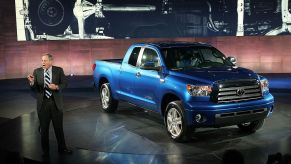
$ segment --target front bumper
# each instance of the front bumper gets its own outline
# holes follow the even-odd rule
[[[201,127],[218,127],[234,125],[247,122],[264,119],[273,112],[274,104],[274,99],[271,94],[267,94],[261,99],[256,100],[239,102],[225,103],[217,103],[204,101],[196,102],[184,103],[185,114],[186,122],[188,126]],[[198,122],[196,118],[198,113],[202,118]]]

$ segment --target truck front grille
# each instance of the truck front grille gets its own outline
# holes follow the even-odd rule
[[[214,90],[212,97],[212,100],[219,103],[236,102],[260,99],[262,98],[262,94],[260,84],[258,80],[252,79],[246,79],[246,80],[226,81],[218,81],[215,86],[213,90]]]

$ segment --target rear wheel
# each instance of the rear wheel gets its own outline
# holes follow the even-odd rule
[[[166,109],[165,118],[164,116],[165,123],[168,133],[174,141],[179,142],[184,142],[189,140],[191,136],[191,132],[192,132],[191,128],[187,127],[184,115],[183,108],[181,101],[172,101],[167,105]]]
[[[260,120],[244,123],[236,125],[241,129],[239,130],[242,130],[243,132],[252,133],[253,133],[262,127],[264,123],[264,119]]]
[[[108,112],[108,113],[116,111],[118,105],[118,101],[113,98],[112,96],[111,87],[110,89],[110,84],[108,83],[104,83],[100,88],[100,99],[103,111]]]

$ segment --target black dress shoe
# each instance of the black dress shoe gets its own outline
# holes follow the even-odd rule
[[[64,149],[60,149],[57,151],[61,154],[72,154],[73,153],[72,150],[66,148]]]

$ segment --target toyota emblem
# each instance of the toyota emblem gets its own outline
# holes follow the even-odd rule
[[[236,93],[238,97],[239,96],[243,96],[245,94],[245,90],[243,89],[237,89]]]

